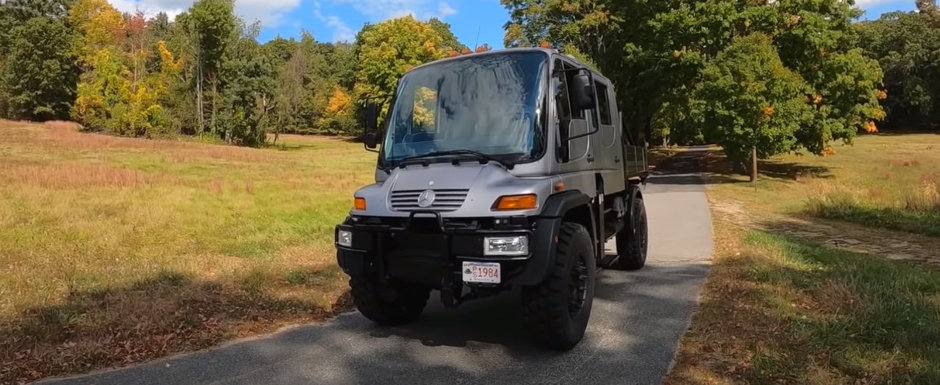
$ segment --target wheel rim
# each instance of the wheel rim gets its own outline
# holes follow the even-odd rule
[[[578,257],[574,263],[570,272],[571,276],[569,282],[569,302],[568,306],[569,314],[572,318],[576,317],[580,312],[583,307],[587,297],[588,269],[583,257]]]

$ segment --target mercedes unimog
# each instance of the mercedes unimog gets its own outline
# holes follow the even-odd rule
[[[348,218],[334,230],[338,264],[349,277],[353,302],[362,315],[381,325],[402,325],[418,319],[434,289],[445,307],[456,307],[465,301],[491,296],[518,286],[525,329],[535,343],[549,349],[570,350],[582,340],[590,317],[598,267],[634,270],[644,267],[647,251],[647,222],[642,190],[647,176],[646,145],[640,134],[624,130],[612,84],[607,78],[571,57],[550,49],[526,48],[464,55],[436,61],[409,70],[400,80],[378,129],[379,106],[367,103],[363,137],[366,148],[379,152],[374,183],[356,191]],[[616,236],[616,255],[605,254],[605,241]]]

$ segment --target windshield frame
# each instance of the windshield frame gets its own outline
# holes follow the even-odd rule
[[[550,115],[553,110],[549,87],[552,68],[551,55],[543,50],[535,49],[510,49],[508,50],[492,51],[444,59],[418,66],[406,72],[399,80],[392,95],[380,129],[381,146],[378,151],[379,154],[377,164],[379,168],[387,170],[398,166],[402,159],[390,161],[386,159],[385,141],[388,135],[389,127],[392,122],[396,103],[403,91],[403,84],[402,80],[412,72],[460,60],[471,60],[482,55],[526,55],[537,54],[542,56],[543,64],[542,70],[537,83],[540,94],[536,106],[541,109],[541,113],[535,123],[535,134],[539,141],[533,142],[534,150],[530,155],[521,157],[511,156],[513,154],[486,154],[495,158],[506,161],[511,161],[512,165],[528,164],[542,160],[547,152],[549,135]],[[455,156],[444,156],[440,159],[452,160]],[[432,157],[428,159],[436,159]]]

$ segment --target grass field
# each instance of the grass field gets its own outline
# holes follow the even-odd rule
[[[375,156],[342,139],[282,136],[277,148],[254,149],[190,142],[134,139],[79,133],[66,127],[0,121],[0,271],[0,384],[144,360],[179,351],[202,348],[232,337],[273,329],[285,323],[318,319],[332,313],[347,286],[336,265],[332,244],[333,226],[345,217],[354,189],[371,181]]]
[[[717,251],[702,297],[702,304],[682,342],[676,367],[668,378],[668,384],[788,383],[827,384],[940,384],[940,239],[937,235],[940,200],[935,193],[940,175],[940,135],[883,135],[858,138],[854,146],[838,147],[836,156],[824,157],[784,155],[762,163],[762,177],[756,189],[743,177],[729,173],[729,164],[717,151],[706,158],[711,186],[708,193],[715,219]]]

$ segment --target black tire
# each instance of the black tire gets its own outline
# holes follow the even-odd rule
[[[523,317],[530,335],[534,342],[548,349],[565,351],[574,348],[583,338],[590,316],[593,299],[596,274],[596,263],[593,243],[586,228],[580,224],[564,222],[561,227],[557,243],[555,263],[548,279],[537,286],[524,287],[522,291],[523,307]]]
[[[351,296],[356,307],[361,314],[375,323],[386,326],[397,326],[406,324],[414,321],[419,317],[427,303],[429,296],[430,288],[400,283],[389,283],[380,290],[378,285],[372,280],[360,277],[352,277],[349,282],[351,289]]]
[[[648,228],[647,217],[644,203],[641,197],[637,196],[632,200],[626,225],[616,236],[616,244],[618,257],[613,267],[622,270],[638,270],[644,267],[647,258],[648,238]]]

